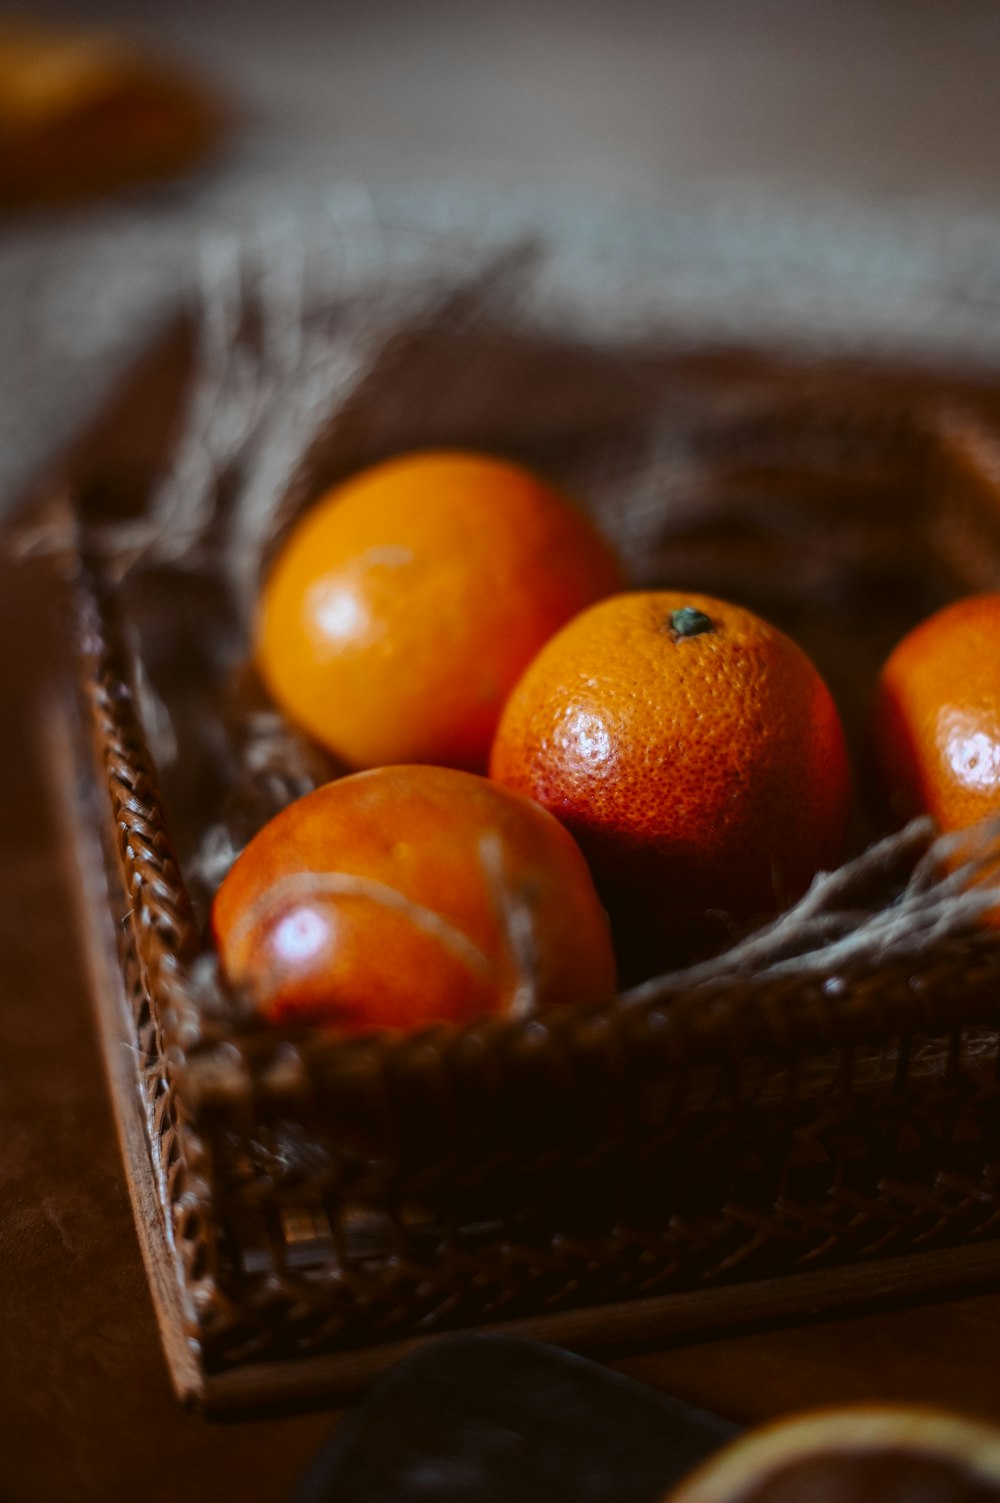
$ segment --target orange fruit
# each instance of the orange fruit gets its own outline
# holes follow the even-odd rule
[[[913,1406],[858,1406],[796,1416],[752,1431],[730,1443],[673,1490],[664,1503],[996,1503],[1000,1498],[1000,1429],[936,1409]]]
[[[877,775],[883,795],[900,822],[922,813],[931,813],[944,830],[959,830],[992,815],[1000,815],[1000,593],[965,598],[937,612],[911,631],[891,653],[879,677],[872,719],[872,739]]]
[[[323,786],[284,809],[246,846],[216,893],[211,918],[224,972],[231,982],[247,990],[263,1014],[279,1022],[322,1024],[354,1032],[385,1027],[407,1029],[434,1022],[462,1022],[482,1013],[525,1013],[548,1004],[600,1002],[614,993],[615,971],[608,926],[583,856],[562,826],[537,805],[472,773],[421,765],[377,768]]]
[[[0,205],[6,208],[73,200],[114,191],[131,184],[188,170],[220,138],[223,112],[211,97],[168,64],[110,33],[49,26],[0,17]]]
[[[650,963],[684,957],[726,935],[726,920],[740,922],[772,911],[802,892],[818,869],[835,863],[840,854],[849,806],[849,772],[843,732],[832,697],[812,662],[788,637],[747,610],[710,597],[684,592],[639,592],[612,597],[582,613],[550,640],[524,674],[505,708],[492,751],[491,776],[536,799],[568,826],[591,862],[625,943],[648,949]]]
[[[397,458],[353,478],[318,501],[288,538],[263,589],[256,633],[256,663],[273,696],[293,720],[353,768],[401,762],[426,762],[484,771],[500,708],[523,669],[548,637],[580,609],[621,586],[615,555],[583,513],[552,488],[513,463],[472,454],[436,452]]]

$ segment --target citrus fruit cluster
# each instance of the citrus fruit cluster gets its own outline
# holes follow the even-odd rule
[[[617,958],[636,974],[686,959],[796,899],[818,871],[839,861],[850,804],[849,760],[836,706],[816,667],[790,638],[743,607],[695,593],[626,591],[615,553],[570,500],[515,464],[477,454],[422,453],[376,466],[320,499],[285,541],[262,590],[255,643],[258,670],[279,706],[353,772],[287,808],[243,851],[217,894],[212,920],[224,968],[268,1016],[353,1030],[461,1021],[483,1012],[522,1013],[559,1001],[600,1002],[614,993]],[[946,824],[1000,807],[1000,693],[996,600],[963,602],[903,643],[885,669],[874,719],[882,762],[902,814],[928,807]],[[946,684],[950,714],[934,718]]]

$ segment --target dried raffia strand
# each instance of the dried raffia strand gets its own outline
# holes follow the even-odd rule
[[[263,921],[285,906],[317,899],[363,898],[395,912],[438,941],[471,972],[488,981],[492,968],[487,956],[459,929],[442,915],[413,900],[389,884],[347,872],[301,872],[281,879],[270,886],[241,918],[231,935],[231,946],[237,950]],[[511,1016],[528,1018],[537,1011],[539,983],[533,908],[528,895],[510,883],[504,871],[502,842],[495,836],[484,836],[479,843],[480,864],[487,882],[517,979],[510,1007]],[[251,989],[262,1002],[279,989],[283,977],[277,964],[255,980]],[[225,861],[228,850],[220,854]]]
[[[933,837],[934,823],[924,816],[913,821],[899,833],[882,840],[834,872],[819,874],[804,897],[782,917],[706,962],[645,982],[624,994],[621,1001],[631,1006],[656,1003],[697,986],[752,975],[759,979],[798,975],[833,975],[842,968],[861,969],[889,959],[919,957],[944,940],[968,932],[985,913],[1000,905],[1000,876],[996,875],[1000,852],[1000,819],[984,821],[977,829]],[[884,893],[882,904],[864,910],[842,904],[853,887],[906,858],[918,858],[901,893]],[[969,852],[960,866],[950,866],[959,851]],[[982,885],[983,876],[994,879]]]
[[[479,844],[479,861],[492,895],[494,908],[500,919],[502,931],[518,978],[509,1010],[512,1016],[524,1019],[537,1012],[539,987],[538,964],[533,908],[528,895],[510,883],[504,870],[503,847],[500,837],[494,834],[481,837]]]
[[[397,888],[373,878],[346,872],[302,872],[281,878],[266,889],[241,917],[229,937],[233,950],[237,950],[267,916],[290,903],[326,898],[361,897],[398,913],[419,929],[436,939],[473,973],[483,977],[489,977],[490,964],[486,955],[460,930],[439,913],[408,897]]]
[[[362,381],[408,303],[419,303],[421,292],[408,289],[392,299],[378,289],[377,266],[365,268],[375,295],[354,295],[339,318],[309,311],[342,299],[346,279],[335,265],[322,268],[319,289],[311,288],[306,250],[294,235],[261,234],[254,243],[217,233],[206,237],[201,247],[194,376],[170,466],[141,516],[87,526],[88,549],[103,560],[107,578],[120,580],[139,566],[171,564],[196,557],[216,525],[220,484],[236,481],[219,563],[245,620],[252,606],[264,542],[273,530],[280,506],[312,441]],[[73,544],[72,522],[47,519],[41,529],[29,522],[5,541],[16,556],[59,553]],[[342,245],[332,223],[329,240]]]
[[[293,245],[264,247],[251,257],[231,244],[213,242],[206,247],[202,289],[201,350],[187,424],[172,467],[151,503],[147,559],[161,563],[184,556],[201,545],[214,520],[220,479],[235,476],[236,484],[220,562],[244,621],[249,620],[257,587],[263,541],[273,526],[279,505],[316,434],[364,376],[385,335],[384,326],[362,298],[349,315],[338,320],[309,318],[306,305],[307,272],[303,250]],[[257,344],[251,343],[245,328],[255,314]]]

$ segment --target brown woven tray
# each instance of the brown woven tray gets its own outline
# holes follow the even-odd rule
[[[237,795],[203,749],[227,734],[234,682],[205,644],[225,638],[209,565],[141,570],[117,593],[87,548],[88,526],[142,494],[107,433],[125,428],[124,407],[76,470],[84,547],[72,586],[80,713],[55,734],[85,902],[83,923],[134,1206],[178,1394],[211,1410],[338,1395],[361,1384],[414,1340],[486,1323],[576,1345],[613,1344],[993,1280],[1000,1272],[1000,942],[989,934],[952,938],[918,960],[848,967],[826,976],[744,977],[641,1004],[349,1041],[259,1028],[205,980],[204,893],[181,877],[206,821]],[[336,445],[311,454],[304,489],[419,441],[479,444],[537,463],[577,490],[626,541],[636,578],[738,597],[790,630],[816,658],[838,696],[856,747],[877,662],[908,626],[956,592],[1000,585],[1000,472],[991,434],[1000,385],[941,373],[745,352],[599,349],[483,324],[445,322],[404,341],[339,424]],[[140,710],[151,702],[125,646],[138,639],[181,748],[160,779]],[[186,364],[165,346],[132,385],[131,402],[171,410]],[[427,396],[428,346],[447,381]],[[260,823],[265,811],[251,797],[234,818]],[[874,833],[859,811],[852,839],[860,850]],[[650,424],[659,434],[655,469],[648,468]]]

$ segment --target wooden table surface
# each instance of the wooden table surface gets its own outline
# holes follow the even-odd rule
[[[0,975],[3,991],[0,1025],[0,1231],[4,1288],[0,1317],[0,1497],[7,1499],[129,1499],[141,1495],[146,1503],[238,1497],[246,1503],[281,1500],[335,1421],[330,1412],[272,1420],[214,1423],[183,1413],[172,1400],[131,1217],[75,931],[68,867],[47,809],[49,795],[41,725],[46,696],[58,688],[60,655],[53,609],[35,573],[0,565],[0,696],[5,707],[0,786]],[[809,1405],[867,1398],[924,1400],[950,1405],[1000,1421],[1000,1293],[910,1309],[718,1338],[629,1357],[618,1365],[636,1378],[738,1420],[752,1421]]]

